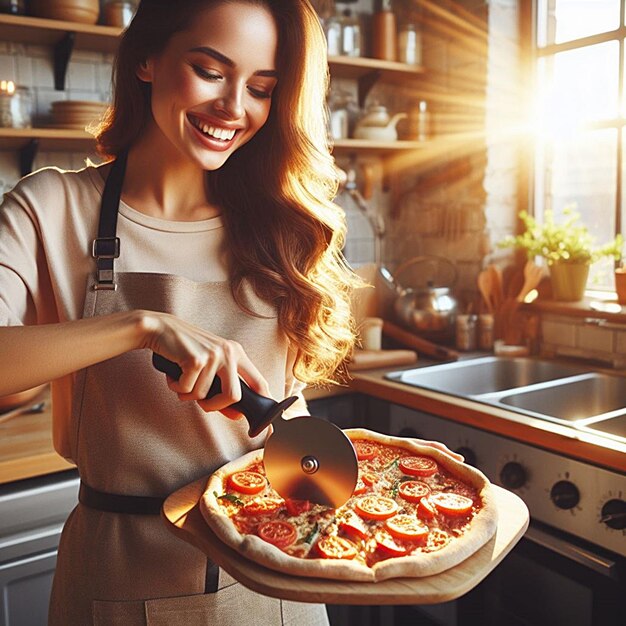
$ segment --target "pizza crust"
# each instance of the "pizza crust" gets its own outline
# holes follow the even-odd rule
[[[497,526],[497,510],[490,483],[486,476],[476,468],[459,462],[436,448],[420,444],[415,440],[391,436],[364,429],[345,429],[345,433],[352,439],[365,439],[383,444],[401,447],[414,453],[429,456],[455,476],[476,488],[482,500],[482,507],[471,520],[470,529],[459,537],[455,537],[440,551],[426,553],[418,552],[402,557],[390,558],[376,563],[371,567],[352,560],[306,559],[292,556],[254,535],[241,534],[230,519],[223,511],[214,493],[222,493],[225,479],[234,472],[245,469],[255,462],[262,460],[263,450],[256,450],[226,464],[211,476],[200,502],[200,509],[205,520],[213,532],[226,544],[250,560],[280,572],[301,576],[330,579],[374,582],[399,577],[423,577],[438,574],[461,563],[477,551],[494,536]]]

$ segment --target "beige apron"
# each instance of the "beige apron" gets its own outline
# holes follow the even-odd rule
[[[123,626],[269,625],[278,624],[309,625],[328,624],[325,606],[282,601],[251,592],[219,569],[219,590],[207,594],[207,556],[169,532],[160,516],[107,512],[79,503],[71,514],[62,533],[50,607],[49,623],[55,626],[118,625]],[[168,389],[163,375],[152,368],[150,350],[136,350],[79,371],[74,390],[72,424],[72,450],[82,481],[92,488],[106,493],[162,498],[229,461],[263,445],[265,434],[250,440],[245,420],[233,421],[216,412],[206,413],[194,402],[182,402]],[[98,316],[131,309],[147,309],[175,314],[220,336],[238,340],[266,378],[274,398],[284,397],[287,342],[270,307],[248,293],[254,309],[270,318],[251,317],[235,305],[227,283],[199,283],[172,275],[144,273],[115,274],[116,289],[94,289],[96,278],[89,280],[83,317]]]

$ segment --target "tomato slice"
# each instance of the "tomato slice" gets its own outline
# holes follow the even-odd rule
[[[414,481],[406,481],[401,483],[398,489],[399,494],[407,501],[415,503],[419,503],[421,499],[429,495],[431,491],[429,486],[425,483],[421,481]]]
[[[231,488],[245,494],[255,494],[261,492],[265,487],[267,483],[266,479],[261,473],[250,471],[242,471],[232,474],[227,481]]]
[[[258,536],[265,541],[279,548],[283,549],[294,543],[297,538],[297,531],[294,525],[287,521],[281,520],[272,520],[260,524],[257,530]]]
[[[417,508],[417,516],[422,519],[430,520],[436,517],[437,511],[426,497],[421,499]]]
[[[361,477],[362,480],[364,484],[368,486],[372,486],[378,481],[378,477],[375,474],[371,473],[363,473]]]
[[[355,509],[358,514],[367,519],[382,520],[387,519],[395,515],[398,509],[398,505],[393,499],[378,495],[367,495],[358,499],[355,504]]]
[[[465,496],[459,494],[448,492],[441,492],[431,496],[430,500],[441,513],[452,516],[459,516],[468,514],[471,510],[473,506],[473,500]]]
[[[311,504],[309,500],[305,500],[285,499],[285,505],[286,509],[289,515],[293,516],[297,516],[301,514],[310,510]]]
[[[349,510],[346,514],[345,518],[340,521],[338,525],[339,530],[353,538],[362,539],[368,539],[369,533],[367,528],[361,518],[359,517],[353,512]]]
[[[282,505],[283,501],[276,498],[260,498],[256,500],[253,500],[245,505],[242,510],[243,514],[251,516],[255,516],[269,514],[277,512]]]
[[[414,456],[400,458],[399,467],[402,472],[408,475],[425,477],[430,476],[436,473],[438,469],[436,461],[430,457]]]
[[[357,441],[353,443],[357,456],[357,460],[371,460],[375,458],[378,454],[378,448],[374,444],[364,441]]]
[[[424,540],[427,536],[429,532],[429,528],[422,522],[413,515],[407,514],[400,514],[388,519],[385,523],[385,528],[391,535],[397,538],[412,541],[417,541]]]
[[[386,556],[391,557],[398,557],[406,555],[408,553],[408,549],[398,544],[390,534],[384,530],[379,530],[375,537],[377,550]]]
[[[317,544],[317,550],[324,558],[333,559],[354,559],[357,554],[357,549],[356,545],[347,539],[335,535],[331,535],[320,540]]]

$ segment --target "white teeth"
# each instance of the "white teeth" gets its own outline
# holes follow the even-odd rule
[[[194,118],[193,120],[197,128],[198,128],[205,134],[224,141],[230,141],[234,136],[236,131],[233,129],[230,130],[207,125],[208,124],[203,124],[198,120]]]

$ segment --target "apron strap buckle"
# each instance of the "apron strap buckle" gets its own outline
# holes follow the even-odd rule
[[[92,245],[92,256],[96,259],[97,267],[95,290],[116,290],[117,286],[114,279],[114,260],[120,256],[120,239],[117,237],[100,237],[93,240]]]

